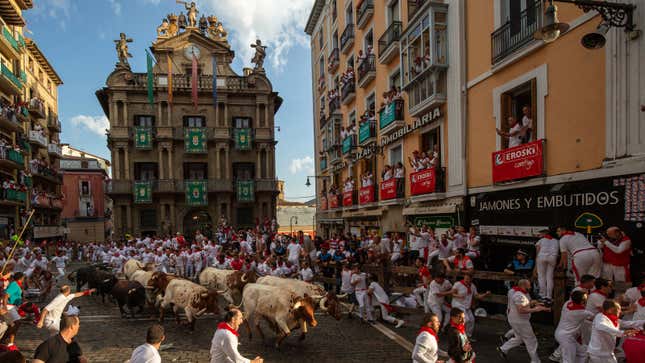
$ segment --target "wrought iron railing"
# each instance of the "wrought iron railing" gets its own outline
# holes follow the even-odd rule
[[[492,55],[491,60],[492,64],[497,63],[512,53],[534,40],[533,35],[540,26],[542,15],[542,0],[533,0],[528,3],[527,8],[520,13],[519,17],[509,19],[496,30],[492,33],[491,38]]]
[[[390,46],[395,42],[399,41],[401,33],[402,27],[402,22],[398,21],[393,21],[390,25],[382,35],[379,39],[378,44],[378,54],[380,58]]]
[[[350,23],[345,28],[340,39],[341,47],[343,50],[348,43],[354,39],[354,25]]]
[[[371,72],[376,72],[375,56],[374,54],[370,54],[365,57],[365,58],[361,60],[358,66],[358,78],[359,82],[363,82],[361,81]]]
[[[408,0],[408,21],[410,22],[420,9],[425,4],[427,0]]]
[[[363,0],[358,4],[357,9],[357,21],[358,23],[362,23],[362,22],[367,15],[368,15],[369,11],[374,11],[374,5],[373,0]]]

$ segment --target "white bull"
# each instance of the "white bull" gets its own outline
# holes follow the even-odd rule
[[[314,304],[312,298],[308,295],[300,296],[296,293],[290,290],[278,287],[253,283],[244,286],[241,306],[243,309],[248,331],[250,337],[252,336],[251,325],[255,326],[264,341],[264,334],[260,327],[260,322],[263,318],[275,329],[278,336],[275,346],[279,346],[283,339],[291,333],[293,329],[302,328],[302,333],[300,339],[304,339],[307,332],[307,323],[314,327],[318,324],[314,315]]]
[[[231,275],[237,271],[233,270],[226,270],[218,269],[211,267],[207,267],[200,273],[199,277],[199,281],[200,285],[204,286],[210,289],[215,289],[221,291],[223,291],[221,295],[229,304],[234,304],[234,300],[232,294],[227,284],[227,278]]]
[[[131,278],[135,271],[142,270],[146,271],[146,265],[140,261],[139,261],[135,259],[129,259],[123,266],[123,271],[125,275],[126,279],[131,280]]]
[[[130,280],[138,282],[146,288],[146,301],[150,306],[154,306],[156,300],[155,295],[153,288],[148,288],[148,283],[153,273],[152,271],[137,270],[131,275]]]
[[[174,279],[169,282],[162,300],[161,301],[159,321],[163,322],[165,309],[172,306],[176,319],[179,324],[179,309],[183,309],[186,315],[187,320],[192,330],[194,330],[195,318],[200,316],[207,312],[215,314],[219,314],[219,308],[217,304],[217,296],[218,292],[211,290],[187,280],[179,279]]]

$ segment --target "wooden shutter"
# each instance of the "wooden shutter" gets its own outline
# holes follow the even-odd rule
[[[531,102],[531,126],[530,126],[532,130],[531,135],[531,141],[537,140],[537,83],[537,79],[533,78],[530,82],[531,86],[530,84],[531,90],[530,88],[531,96],[530,94]]]
[[[501,124],[500,130],[507,131],[509,130],[508,119],[511,116],[513,116],[513,112],[512,105],[513,107],[512,96],[509,94],[505,93],[501,95],[501,115],[500,126]],[[501,145],[502,149],[508,148],[508,138],[502,136]]]

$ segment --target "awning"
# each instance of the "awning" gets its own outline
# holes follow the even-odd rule
[[[377,217],[382,215],[383,213],[383,209],[379,208],[378,209],[372,210],[362,210],[351,212],[344,212],[343,215],[344,218],[350,218],[371,217]]]
[[[344,224],[344,219],[340,218],[330,218],[326,219],[320,219],[319,218],[318,223],[323,224]]]
[[[26,25],[24,20],[20,13],[20,9],[17,8],[12,1],[2,1],[0,4],[0,15],[5,23],[16,26],[24,27]]]
[[[443,214],[454,213],[458,210],[456,205],[441,205],[443,206],[420,207],[416,207],[404,208],[402,214],[405,215],[420,215],[439,214]]]

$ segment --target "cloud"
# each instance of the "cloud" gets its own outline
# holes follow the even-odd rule
[[[110,5],[115,15],[119,16],[121,14],[121,10],[122,8],[120,3],[116,0],[109,0]]]
[[[105,130],[109,128],[109,121],[106,116],[96,116],[78,115],[71,118],[71,125],[82,128],[90,132],[100,136],[105,136]]]
[[[234,48],[240,55],[244,65],[249,65],[255,51],[249,45],[259,37],[267,47],[267,63],[280,71],[286,64],[289,51],[295,46],[301,46],[308,47],[310,38],[304,33],[304,28],[313,4],[314,0],[211,0],[202,0],[200,3],[204,9],[200,9],[203,15],[204,12],[214,13],[222,22],[226,30],[233,33],[229,38]]]
[[[295,174],[302,171],[306,172],[308,174],[314,174],[314,161],[312,157],[306,156],[307,157],[292,159],[290,164],[289,169],[292,174]]]
[[[72,10],[73,5],[71,0],[50,0],[46,1],[40,1],[34,2],[33,14],[38,17],[57,20],[59,25],[63,29],[65,29],[67,22],[70,18]]]

